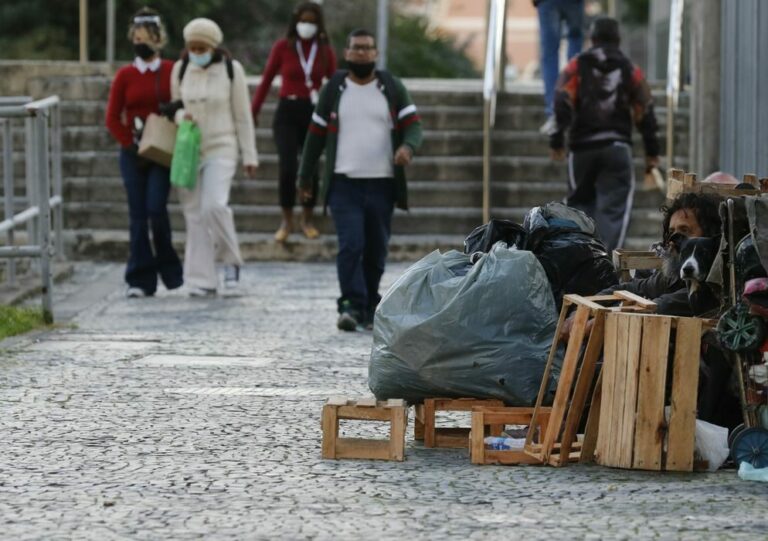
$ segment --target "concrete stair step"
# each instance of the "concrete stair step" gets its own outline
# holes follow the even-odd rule
[[[480,207],[482,203],[482,183],[478,181],[458,181],[447,183],[437,183],[433,181],[408,181],[409,200],[413,208],[430,207]],[[565,181],[558,183],[522,182],[493,182],[491,203],[501,207],[531,207],[555,200],[561,200],[568,192]],[[95,201],[109,203],[125,203],[126,197],[122,185],[122,179],[118,177],[100,178],[86,177],[66,178],[64,186],[64,199],[69,202],[84,202]],[[278,200],[278,180],[252,180],[238,179],[232,189],[230,201],[234,204],[243,205],[274,205]],[[657,190],[647,190],[639,186],[635,193],[634,208],[658,208],[663,201],[663,195]]]
[[[483,155],[483,130],[430,130],[424,130],[424,142],[419,152],[419,156],[442,156]],[[548,139],[537,131],[498,129],[493,133],[493,150],[496,155],[526,156],[533,155],[547,155],[549,150]],[[63,132],[63,148],[68,151],[84,151],[114,147],[116,143],[106,129],[101,126],[78,126],[65,128]],[[258,152],[266,154],[275,154],[276,150],[271,128],[257,128],[256,132]],[[687,148],[689,138],[681,132],[675,138],[675,143],[678,148]],[[16,135],[15,142],[17,151],[24,148],[23,135],[20,130]],[[635,132],[632,145],[640,152],[642,148],[642,138]],[[660,138],[663,149],[666,145],[666,136],[662,134]]]
[[[463,181],[482,178],[482,158],[478,156],[417,156],[408,170],[409,178],[432,179],[438,181]],[[514,156],[498,157],[492,158],[492,178],[507,179],[511,181],[539,179],[543,182],[561,182],[568,177],[565,163],[557,163],[544,156]],[[68,177],[119,177],[118,150],[106,151],[87,151],[67,152],[63,154],[63,176]],[[278,178],[278,169],[277,156],[273,154],[261,154],[258,176],[265,179]],[[636,178],[642,178],[644,171],[644,161],[640,158],[634,158]],[[22,156],[17,156],[15,167],[17,176],[23,173]],[[677,159],[677,167],[686,168],[688,159]]]
[[[425,105],[437,104],[446,105],[469,104],[482,105],[482,79],[467,80],[435,79],[404,79],[404,84],[409,90],[415,102]],[[51,76],[32,79],[27,87],[33,96],[59,95],[63,99],[80,99],[107,100],[111,78],[93,75],[76,77],[66,76]],[[498,99],[499,105],[540,105],[542,101],[542,84],[512,84],[506,91],[499,94]],[[249,93],[254,94],[259,79],[255,77],[249,77]],[[653,89],[653,93],[657,103],[663,103],[663,89]],[[682,93],[679,102],[681,108],[687,107],[689,99],[687,93]],[[276,89],[272,89],[271,94],[276,96]]]
[[[310,262],[319,261],[333,261],[336,255],[337,247],[335,235],[326,234],[315,240],[308,240],[299,234],[292,234],[286,243],[282,244],[274,241],[272,233],[238,233],[241,252],[246,261],[269,261],[273,260]],[[79,230],[64,230],[65,248],[69,259],[77,259],[124,262],[129,251],[128,230],[99,230],[77,229]],[[445,252],[453,249],[462,251],[465,235],[433,235],[395,234],[390,239],[388,261],[415,261],[437,249]],[[657,239],[653,237],[631,237],[627,239],[626,248],[633,250],[644,250]],[[181,256],[184,252],[185,232],[174,232],[173,243]]]
[[[482,223],[481,209],[477,208],[466,208],[424,207],[405,212],[399,211],[395,213],[393,224],[393,234],[450,234],[465,235]],[[95,202],[84,203],[67,201],[64,205],[65,227],[69,229],[121,229],[128,227],[128,210],[126,204]],[[268,233],[275,230],[280,220],[280,209],[276,206],[232,205],[237,229],[244,232]],[[660,230],[660,215],[657,209],[636,209],[631,212],[630,236],[649,237],[657,235]],[[492,208],[492,216],[521,222],[529,207]],[[180,207],[175,202],[169,205],[173,230],[183,230],[184,222]],[[333,223],[329,216],[317,216],[317,225],[324,234],[333,232]]]

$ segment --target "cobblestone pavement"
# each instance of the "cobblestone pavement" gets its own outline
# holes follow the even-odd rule
[[[73,317],[72,324],[38,336],[3,343],[0,359],[0,537],[8,539],[374,539],[402,537],[410,539],[567,538],[620,539],[655,537],[667,539],[766,538],[768,485],[740,481],[733,469],[714,474],[660,475],[583,466],[564,468],[471,466],[464,450],[425,450],[408,435],[406,463],[320,460],[320,414],[323,398],[331,394],[365,395],[370,333],[342,334],[335,329],[335,270],[328,264],[260,264],[244,269],[244,296],[235,298],[190,299],[173,292],[142,300],[123,299],[118,266],[80,265],[71,281],[57,288],[59,311]],[[392,265],[385,280],[391,282],[404,265]]]

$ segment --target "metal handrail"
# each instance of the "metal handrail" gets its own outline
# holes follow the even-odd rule
[[[684,0],[672,0],[670,8],[670,18],[667,69],[666,100],[667,106],[667,120],[666,131],[667,143],[666,147],[667,163],[667,168],[674,168],[674,127],[675,115],[678,104],[680,90],[682,43],[682,30],[684,10]]]
[[[0,222],[0,233],[5,233],[7,245],[0,247],[0,258],[8,259],[7,283],[14,286],[16,278],[15,259],[21,257],[39,258],[39,265],[42,282],[42,294],[43,316],[46,322],[52,322],[52,279],[50,262],[52,254],[62,255],[62,170],[60,101],[57,95],[35,101],[25,97],[12,97],[0,98],[0,123],[2,123],[4,172],[3,176],[4,220]],[[25,136],[26,209],[15,215],[12,122],[18,118],[24,118]],[[27,246],[15,246],[14,228],[23,224],[27,225]],[[51,221],[54,225],[54,251],[51,244],[50,233]],[[53,196],[50,190],[53,183]],[[52,209],[55,214],[51,220]]]
[[[488,23],[483,88],[484,113],[483,129],[483,220],[486,224],[490,219],[491,158],[492,148],[492,132],[495,125],[498,92],[503,89],[503,51],[506,20],[506,12],[507,0],[489,0]]]

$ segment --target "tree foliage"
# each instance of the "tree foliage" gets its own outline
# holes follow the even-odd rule
[[[133,57],[132,48],[126,37],[130,16],[148,4],[162,13],[169,35],[169,44],[163,54],[169,58],[177,57],[183,45],[182,31],[185,24],[194,17],[207,17],[217,21],[224,33],[226,46],[245,66],[250,73],[258,73],[263,68],[273,42],[285,32],[295,2],[282,0],[126,0],[120,0],[116,3],[116,59],[126,61]],[[0,56],[7,59],[36,59],[77,60],[79,47],[79,0],[57,0],[52,10],[52,0],[25,0],[0,3]],[[391,69],[399,75],[426,77],[460,77],[474,75],[472,67],[461,51],[456,50],[450,40],[429,34],[425,20],[395,14],[391,19],[389,61]],[[345,37],[353,28],[364,27],[375,30],[376,0],[325,0],[324,8],[331,39],[341,58]],[[106,55],[106,1],[89,0],[89,59],[99,61],[104,60]]]

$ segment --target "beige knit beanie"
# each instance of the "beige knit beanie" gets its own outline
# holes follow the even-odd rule
[[[205,18],[196,18],[191,21],[184,27],[183,34],[184,40],[188,43],[192,41],[202,42],[213,48],[219,47],[223,40],[223,34],[219,26],[212,20]]]

